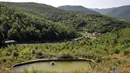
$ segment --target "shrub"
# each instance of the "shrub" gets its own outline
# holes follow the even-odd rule
[[[35,50],[32,50],[32,54],[34,55],[36,53]]]
[[[115,54],[119,54],[120,52],[120,50],[119,49],[115,49],[114,52]]]
[[[122,53],[125,55],[126,55],[130,54],[130,51],[126,50]]]
[[[14,53],[13,51],[13,57],[18,57],[19,55],[19,53],[15,51]]]
[[[60,59],[66,59],[73,58],[73,56],[67,52],[62,52],[64,53],[60,53],[59,58]]]
[[[124,50],[123,53],[125,55],[126,55],[130,54],[130,48],[128,48]]]
[[[96,57],[95,61],[98,63],[102,62],[102,58],[99,56],[97,57]]]
[[[36,54],[36,58],[44,58],[45,57],[43,53],[41,52],[39,52]]]
[[[84,57],[90,59],[94,59],[95,57],[95,55],[93,53],[89,52],[85,54]]]

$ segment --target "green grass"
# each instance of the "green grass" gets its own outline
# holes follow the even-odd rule
[[[39,55],[49,59],[54,58],[66,57],[67,58],[71,57],[76,58],[85,58],[93,60],[93,62],[90,62],[90,69],[91,67],[90,73],[92,73],[93,73],[93,71],[91,72],[91,69],[92,70],[102,71],[101,69],[106,66],[109,68],[117,67],[122,64],[124,64],[128,61],[123,57],[127,56],[129,56],[130,52],[129,53],[130,49],[129,34],[129,28],[125,28],[120,31],[110,33],[102,34],[100,37],[96,37],[96,39],[87,38],[87,37],[77,41],[72,41],[56,43],[52,43],[36,44],[26,44],[10,45],[6,47],[0,49],[0,68],[3,69],[8,68],[10,69],[9,73],[13,72],[12,66],[15,64],[19,63],[33,60],[37,59],[38,54]],[[120,58],[113,58],[114,55],[122,55],[124,56]],[[1,70],[3,73],[5,72]],[[122,34],[125,33],[127,34]]]
[[[120,48],[119,51],[120,49],[119,53],[117,49],[111,49],[110,47],[112,46],[106,48],[104,45],[104,47],[99,45],[100,48],[99,49],[97,48],[92,48],[95,46],[92,46],[82,45],[82,43],[80,40],[81,43],[77,42],[58,43],[50,44],[39,44],[23,45],[14,45],[16,46],[11,45],[5,48],[1,48],[0,51],[1,52],[0,55],[0,67],[10,68],[15,64],[28,61],[32,60],[37,59],[36,56],[38,53],[42,53],[45,57],[46,58],[51,58],[68,57],[79,57],[86,58],[94,60],[95,63],[90,63],[91,67],[91,69],[101,68],[106,64],[108,60],[104,60],[107,58],[104,59],[103,57],[108,56],[112,54],[120,54],[125,53],[123,54],[128,55],[129,47],[128,49],[126,48],[123,52]],[[119,61],[115,59],[115,61],[110,61],[109,63],[110,65],[108,66],[112,67],[116,65],[116,66],[121,64],[120,63],[118,64],[119,63],[115,63]],[[30,72],[33,73],[39,73],[34,71],[35,72]],[[108,51],[107,53],[105,49],[109,50]],[[110,56],[110,60],[112,59]],[[12,68],[11,71],[13,71]],[[106,49],[109,48],[110,48],[110,49]]]

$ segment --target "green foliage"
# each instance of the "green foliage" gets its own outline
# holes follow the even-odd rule
[[[98,65],[106,63],[109,64],[108,61],[109,61],[114,60],[112,59],[110,58],[106,60],[105,62],[103,57],[105,57],[114,54],[121,54],[128,55],[130,54],[129,51],[130,51],[129,46],[130,43],[128,42],[127,41],[127,46],[126,48],[126,43],[120,43],[120,39],[122,39],[122,37],[129,37],[129,35],[120,35],[124,32],[128,32],[126,33],[129,34],[129,31],[124,31],[129,29],[130,28],[126,28],[119,31],[114,31],[104,34],[99,37],[98,37],[95,39],[86,38],[82,39],[79,41],[73,41],[62,43],[55,43],[35,44],[28,44],[11,46],[11,45],[7,47],[3,48],[0,49],[0,65],[7,64],[7,62],[10,66],[8,67],[10,67],[14,64],[23,62],[36,59],[38,57],[36,57],[37,55],[42,56],[44,56],[44,58],[84,58],[92,60],[94,62],[90,62],[90,65],[92,69],[94,69],[99,66]],[[123,63],[123,62],[114,59],[115,60],[109,63],[111,64],[109,66],[113,65],[117,66]],[[12,57],[11,62],[12,63],[8,63],[8,59],[11,59],[6,57],[10,57],[10,56]],[[118,38],[117,36],[118,33]],[[15,60],[12,60],[13,59]]]
[[[76,37],[77,36],[75,31],[76,30],[67,25],[65,27],[64,23],[60,23],[59,21],[59,23],[48,20],[40,17],[36,15],[35,16],[31,15],[30,15],[27,13],[25,13],[21,11],[19,11],[13,8],[6,6],[6,2],[5,4],[4,2],[1,8],[1,21],[2,25],[0,25],[4,33],[4,34],[7,37],[4,39],[12,40],[16,40],[20,42],[34,41],[38,41],[42,40],[45,41],[49,40],[53,41],[58,40],[63,40]],[[3,34],[1,34],[1,36],[2,38]]]
[[[1,29],[0,32],[0,45],[4,39],[4,35]]]
[[[117,7],[115,8],[101,9],[95,9],[95,11],[100,12],[102,14],[107,15],[113,17],[115,17],[124,21],[124,20],[130,22],[129,18],[130,20],[130,5],[126,5],[126,6]]]
[[[125,55],[129,55],[130,53],[130,48],[128,48],[124,50],[123,53]]]
[[[1,15],[0,20],[0,43],[4,40],[16,40],[16,41],[25,43],[26,42],[36,42],[38,41],[42,42],[47,41],[51,41],[51,43],[39,44],[22,44],[10,45],[6,47],[2,47],[0,50],[0,68],[4,66],[4,67],[8,66],[7,67],[11,68],[13,64],[19,63],[27,61],[36,59],[38,55],[39,56],[44,56],[44,58],[84,58],[92,60],[95,63],[90,63],[93,69],[94,68],[96,67],[98,62],[100,64],[104,62],[103,57],[110,55],[117,54],[122,54],[127,55],[129,54],[130,40],[130,27],[129,29],[130,24],[126,22],[117,20],[106,16],[101,15],[85,14],[80,14],[75,12],[62,10],[46,5],[42,4],[30,3],[0,3],[0,11]],[[82,37],[80,40],[75,40],[63,42],[56,43],[52,42],[55,41],[73,39],[79,35]],[[99,36],[93,35],[95,33],[100,34]]]
[[[15,40],[21,42],[34,42],[38,41],[42,42],[47,41],[53,41],[66,40],[71,39],[77,37],[79,31],[85,31],[93,33],[93,32],[104,33],[113,31],[115,29],[121,29],[127,27],[129,27],[129,23],[127,23],[123,21],[116,20],[109,17],[104,16],[99,14],[90,14],[79,12],[79,13],[71,11],[66,11],[49,6],[44,4],[30,3],[7,3],[1,2],[0,5],[0,10],[1,15],[0,20],[0,26],[4,34],[5,38],[5,39],[12,40],[10,39]]]
[[[77,13],[82,13],[95,14],[101,14],[97,12],[89,9],[82,6],[73,6],[65,5],[67,6],[63,6],[57,7],[60,9],[73,11],[77,11]]]

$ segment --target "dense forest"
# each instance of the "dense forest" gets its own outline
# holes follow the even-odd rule
[[[113,19],[109,17],[96,14],[86,14],[88,13],[81,14],[71,11],[66,11],[55,8],[44,4],[28,3],[6,3],[2,2],[4,3],[0,3],[0,11],[1,15],[0,20],[0,25],[1,39],[0,39],[1,41],[6,40],[15,40],[20,42],[35,41],[52,41],[61,40],[65,40],[73,38],[78,37],[79,33],[78,33],[81,28],[82,30],[83,31],[104,33],[112,31],[114,29],[118,29],[122,28],[129,27],[128,23],[123,21],[119,21],[115,19]]]
[[[13,8],[6,6],[2,4],[0,6],[1,13],[0,22],[1,37],[0,35],[2,41],[3,40],[9,40],[26,41],[31,41],[48,40],[63,40],[68,38],[72,38],[76,37],[76,33],[75,30],[68,25],[60,22],[54,22],[50,20],[48,20],[44,18],[32,15],[28,15],[28,14],[21,11],[18,11]]]

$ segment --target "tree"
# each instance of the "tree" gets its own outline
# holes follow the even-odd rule
[[[13,28],[11,28],[8,32],[7,36],[8,34],[8,39],[11,40],[15,40],[20,41],[21,39],[22,38],[17,30]]]
[[[1,29],[0,30],[0,45],[4,40],[4,35]]]
[[[1,26],[3,31],[4,31],[4,34],[7,34],[8,30],[12,27],[6,22],[8,21],[4,21]]]

